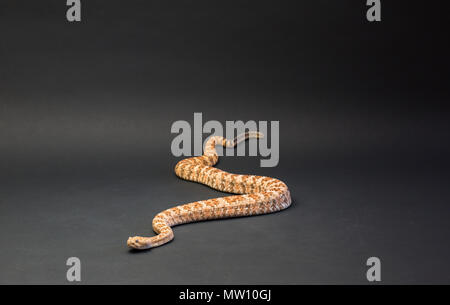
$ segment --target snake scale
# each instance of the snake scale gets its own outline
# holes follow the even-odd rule
[[[129,238],[127,242],[128,247],[142,250],[160,246],[171,241],[174,237],[171,227],[176,225],[212,219],[255,215],[275,212],[288,208],[291,203],[290,193],[286,184],[277,179],[263,176],[232,174],[213,167],[219,159],[215,146],[220,145],[227,147],[234,147],[239,143],[249,138],[262,138],[262,134],[258,132],[247,132],[231,141],[219,136],[213,136],[209,138],[205,145],[203,156],[186,158],[177,163],[175,167],[175,172],[178,177],[186,180],[198,182],[217,190],[241,195],[236,195],[199,201],[173,207],[157,214],[152,221],[152,226],[157,235],[152,237],[145,237],[137,236]]]

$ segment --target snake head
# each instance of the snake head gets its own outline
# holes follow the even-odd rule
[[[127,243],[128,247],[136,249],[147,249],[151,247],[148,242],[147,239],[148,238],[137,236],[133,237],[129,237],[127,241]]]

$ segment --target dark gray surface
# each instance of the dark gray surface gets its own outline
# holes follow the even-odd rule
[[[366,259],[371,256],[381,257],[383,283],[450,283],[450,255],[449,192],[448,75],[442,13],[435,5],[415,7],[408,2],[383,6],[383,21],[377,25],[365,22],[363,1],[303,1],[287,2],[243,1],[107,1],[84,1],[81,25],[65,22],[65,1],[1,1],[0,12],[0,283],[66,283],[66,258],[76,256],[82,260],[82,283],[226,284],[365,283]],[[193,121],[193,112],[202,112],[205,120],[280,120],[280,165],[275,168],[259,168],[259,157],[223,157],[217,167],[237,173],[253,173],[280,178],[289,185],[294,201],[290,209],[271,215],[197,223],[175,227],[175,241],[158,249],[136,253],[126,250],[127,236],[151,234],[151,219],[156,213],[173,205],[223,195],[204,186],[180,180],[172,172],[178,159],[170,154],[170,125],[177,120]]]

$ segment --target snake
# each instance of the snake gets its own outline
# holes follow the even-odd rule
[[[171,227],[182,224],[214,219],[257,215],[271,213],[283,210],[289,207],[292,201],[288,187],[285,183],[277,179],[265,176],[232,174],[214,167],[220,159],[216,150],[216,145],[221,145],[228,148],[235,147],[239,143],[251,138],[261,138],[265,136],[261,133],[256,131],[250,131],[242,134],[232,140],[227,139],[221,136],[212,136],[206,141],[202,155],[183,159],[176,164],[175,173],[179,178],[189,181],[197,182],[226,193],[239,194],[230,196],[203,200],[180,205],[167,209],[157,214],[152,221],[153,230],[157,235],[150,237],[135,236],[127,238],[127,246],[132,249],[143,250],[161,246],[173,240],[174,234]]]

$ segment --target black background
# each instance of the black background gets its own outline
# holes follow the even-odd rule
[[[66,1],[15,1],[0,1],[0,283],[66,283],[66,259],[74,255],[82,260],[82,283],[243,284],[366,283],[366,258],[377,255],[382,261],[382,283],[450,283],[449,205],[448,37],[444,2],[382,1],[382,22],[370,23],[366,20],[366,1],[203,1],[82,1],[82,22],[69,24],[66,19]],[[280,120],[280,164],[274,168],[259,168],[259,157],[227,157],[220,159],[219,168],[237,173],[258,174],[280,178],[289,186],[294,200],[291,209],[271,215],[206,222],[175,227],[175,241],[147,252],[130,252],[126,247],[127,236],[151,234],[151,217],[172,205],[224,195],[201,185],[182,181],[172,173],[178,158],[172,156],[170,125],[177,120],[193,121],[193,112],[202,112],[204,120]]]

